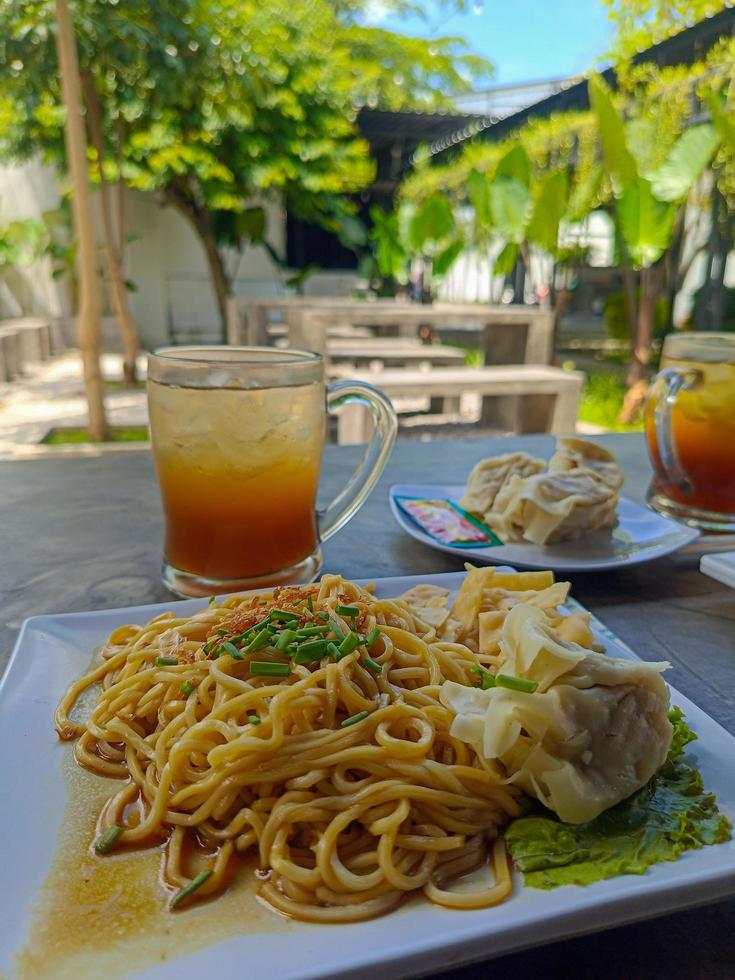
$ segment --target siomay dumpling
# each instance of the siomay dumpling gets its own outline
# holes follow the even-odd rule
[[[661,675],[668,663],[648,663],[611,658],[559,638],[540,609],[523,603],[510,610],[502,630],[501,648],[504,656],[498,672],[538,683],[533,694],[497,686],[484,691],[447,680],[440,690],[441,701],[456,714],[450,734],[473,745],[482,758],[500,760],[512,782],[556,812],[563,821],[574,824],[587,822],[645,785],[665,760],[671,738],[668,688]]]
[[[614,491],[619,491],[624,482],[624,476],[613,454],[598,444],[573,437],[562,437],[557,440],[556,451],[549,461],[548,472],[568,472],[582,470],[591,470]]]
[[[618,493],[595,473],[589,470],[574,470],[567,472],[545,472],[523,479],[511,479],[496,499],[496,512],[485,517],[489,525],[507,540],[526,540],[538,545],[576,538],[586,533],[615,526]]]
[[[516,452],[482,460],[476,464],[469,476],[465,492],[459,503],[463,509],[482,518],[494,509],[495,502],[498,495],[511,479],[528,477],[541,472],[545,467],[545,462],[524,452]]]

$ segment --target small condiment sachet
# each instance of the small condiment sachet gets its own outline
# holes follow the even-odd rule
[[[396,502],[407,515],[427,534],[441,544],[465,548],[472,547],[490,547],[504,544],[488,526],[465,511],[452,501],[447,499],[428,499],[409,497],[395,497]]]

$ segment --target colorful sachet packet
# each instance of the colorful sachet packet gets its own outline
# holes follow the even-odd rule
[[[408,497],[395,497],[396,502],[403,511],[430,536],[442,544],[461,548],[490,547],[504,544],[489,527],[465,511],[452,501],[447,499],[427,499]]]

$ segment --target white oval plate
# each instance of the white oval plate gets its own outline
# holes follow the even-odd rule
[[[391,487],[389,493],[390,507],[398,523],[413,538],[435,549],[476,562],[492,564],[507,564],[526,569],[550,569],[567,572],[607,570],[644,562],[670,554],[691,543],[700,535],[698,530],[677,523],[625,497],[620,498],[618,509],[618,523],[612,531],[598,531],[576,540],[545,546],[538,546],[531,543],[511,543],[490,547],[457,547],[440,543],[431,537],[402,510],[396,501],[395,497],[418,497],[428,499],[448,499],[457,503],[466,489],[461,485],[424,485],[398,484]]]

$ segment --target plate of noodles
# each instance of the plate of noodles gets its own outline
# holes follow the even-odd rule
[[[468,567],[467,572],[354,583],[332,574],[311,585],[217,599],[27,619],[0,687],[0,756],[6,877],[14,884],[1,897],[0,971],[5,977],[200,977],[203,970],[295,978],[398,976],[446,967],[716,899],[735,891],[735,852],[728,815],[735,814],[734,738],[664,681],[665,664],[644,664],[569,597],[569,586],[551,573]]]

